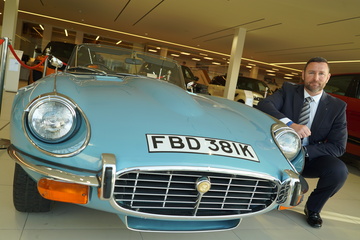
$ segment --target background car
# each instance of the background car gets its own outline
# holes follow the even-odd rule
[[[332,75],[326,86],[324,90],[334,96],[341,99],[347,103],[347,107],[346,111],[348,127],[348,141],[346,151],[348,153],[360,157],[360,73],[356,73],[352,74],[344,74]]]
[[[22,212],[34,212],[49,211],[53,202],[67,202],[116,214],[121,218],[129,229],[140,231],[161,231],[176,232],[229,230],[239,226],[241,218],[265,213],[274,209],[283,209],[299,205],[307,188],[306,181],[300,176],[304,163],[304,155],[298,135],[290,128],[260,111],[227,99],[186,91],[181,68],[176,61],[133,50],[94,44],[83,44],[76,46],[65,70],[45,77],[19,90],[13,102],[10,127],[11,143],[8,152],[15,162],[13,199],[15,208]]]
[[[260,100],[264,98],[267,95],[272,93],[268,85],[263,81],[256,79],[240,76],[239,76],[237,82],[234,101],[238,102],[245,103],[248,96],[244,90],[250,91],[253,97],[253,105],[256,106]],[[208,90],[211,95],[218,96],[223,96],[225,88],[226,80],[226,75],[218,75],[220,76],[215,76],[212,80],[209,85]]]
[[[199,78],[193,74],[192,70],[188,67],[184,65],[181,65],[181,68],[184,79],[188,90],[192,92],[205,94],[209,94],[208,90],[208,86],[204,84],[198,83]]]

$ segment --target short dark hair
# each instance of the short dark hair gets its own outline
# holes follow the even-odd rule
[[[305,66],[304,68],[304,72],[305,71],[307,67],[310,63],[315,62],[319,63],[322,62],[326,63],[329,69],[329,73],[330,71],[330,67],[327,60],[325,58],[321,57],[314,57],[309,60],[308,61]]]

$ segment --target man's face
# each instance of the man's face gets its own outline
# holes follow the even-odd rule
[[[319,94],[323,89],[326,85],[331,75],[329,72],[329,68],[326,62],[312,62],[311,63],[310,62],[304,71],[303,70],[302,76],[304,83],[305,88],[310,95],[313,96]]]

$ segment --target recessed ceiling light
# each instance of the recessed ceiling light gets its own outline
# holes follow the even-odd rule
[[[208,57],[204,57],[204,59],[211,60],[213,60],[213,58]]]
[[[192,58],[192,60],[197,61],[201,61],[201,59],[196,58]]]
[[[122,41],[123,40],[119,40],[116,44],[117,45],[121,43]]]

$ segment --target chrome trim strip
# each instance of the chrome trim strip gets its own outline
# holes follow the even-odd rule
[[[276,145],[281,152],[285,159],[287,160],[291,167],[293,171],[297,172],[296,168],[295,168],[291,162],[293,160],[298,156],[302,149],[300,137],[299,140],[300,140],[298,146],[298,152],[292,159],[288,159],[285,155],[278,143],[276,134],[286,131],[292,132],[296,134],[296,136],[298,136],[297,134],[292,128],[288,127],[284,124],[278,120],[277,119],[277,123],[274,123],[271,127],[271,134],[273,138]]]
[[[116,158],[114,154],[107,153],[103,153],[102,156],[102,167],[101,182],[101,186],[99,190],[100,192],[100,199],[103,200],[108,200],[112,198],[113,196],[115,183],[116,167]],[[112,173],[111,176],[110,185],[112,186],[106,186],[106,189],[110,188],[111,189],[110,196],[109,198],[105,198],[104,195],[104,190],[105,182],[108,182],[106,178],[105,180],[106,173],[105,175],[107,169],[108,169],[110,168]]]
[[[63,170],[41,165],[37,165],[30,163],[23,158],[20,153],[18,153],[11,145],[8,149],[8,153],[12,159],[14,159],[16,163],[20,164],[21,166],[26,168],[39,174],[59,180],[84,185],[95,187],[99,187],[100,183],[98,177],[95,175],[89,176],[79,175],[63,171]]]
[[[199,233],[214,232],[218,232],[232,230],[236,229],[241,224],[242,220],[242,218],[239,218],[239,222],[235,227],[231,228],[222,229],[212,230],[203,230],[185,231],[171,231],[163,230],[165,231],[155,230],[150,230],[138,229],[129,227],[128,222],[128,217],[130,216],[125,216],[125,218],[124,223],[127,228],[128,229],[133,231],[142,232],[148,232],[157,233],[155,232],[164,233]]]
[[[282,184],[283,186],[287,185],[289,186],[289,190],[286,195],[285,200],[283,203],[279,203],[279,205],[286,207],[291,207],[295,206],[292,201],[295,198],[299,198],[297,197],[302,196],[305,194],[301,191],[302,189],[301,188],[299,189],[300,188],[295,186],[300,185],[300,182],[299,175],[295,172],[291,170],[287,169],[286,169],[283,171],[284,175],[288,176],[288,177]]]

